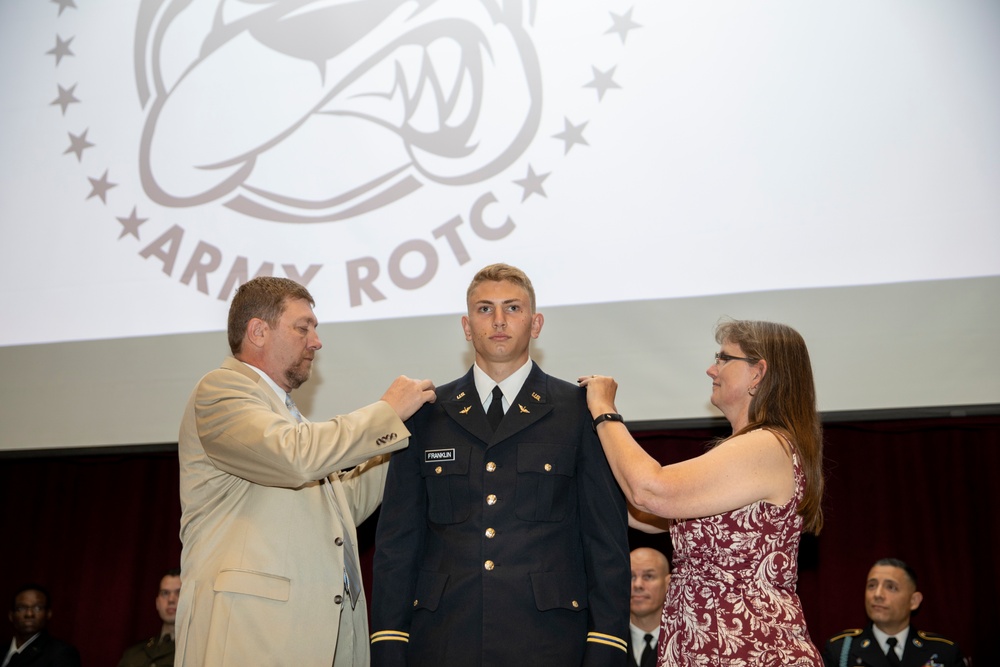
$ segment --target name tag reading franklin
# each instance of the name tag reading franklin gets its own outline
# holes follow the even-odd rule
[[[456,456],[454,447],[449,449],[427,450],[425,452],[425,463],[432,463],[454,461],[456,460]]]

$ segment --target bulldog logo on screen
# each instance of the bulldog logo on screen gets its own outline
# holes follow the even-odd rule
[[[330,221],[346,219],[402,199],[428,182],[459,185],[475,184],[499,173],[525,152],[538,130],[542,100],[541,75],[521,2],[450,0],[337,2],[282,0],[271,2],[203,2],[146,0],[141,6],[136,34],[137,84],[146,114],[141,143],[140,162],[143,188],[151,199],[167,206],[193,206],[219,201],[245,215],[276,221]]]
[[[54,0],[55,47],[44,55],[55,60],[51,119],[69,138],[68,158],[77,162],[90,190],[80,201],[79,218],[120,247],[131,254],[115,269],[138,284],[167,277],[180,286],[227,303],[237,286],[255,275],[284,275],[302,283],[341,320],[424,314],[450,286],[464,264],[519,259],[508,251],[529,247],[548,216],[535,204],[549,197],[546,179],[573,162],[590,145],[584,133],[611,91],[623,88],[615,78],[630,32],[643,26],[632,19],[634,0],[141,0],[129,13],[114,3]],[[602,127],[614,127],[614,116],[603,114]],[[425,288],[429,299],[407,298]],[[563,192],[574,182],[566,169]]]

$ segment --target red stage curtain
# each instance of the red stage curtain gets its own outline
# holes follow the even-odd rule
[[[863,583],[872,561],[885,556],[901,557],[917,570],[925,599],[913,625],[954,638],[979,665],[1000,664],[992,617],[1000,594],[1000,575],[993,559],[1000,539],[1000,486],[994,478],[1000,467],[1000,416],[827,424],[825,432],[827,488],[824,504],[826,524],[821,536],[803,539],[799,588],[813,640],[819,645],[839,630],[864,624]],[[131,453],[0,458],[0,498],[3,504],[3,564],[0,589],[8,599],[16,587],[31,580],[48,586],[53,596],[52,634],[73,642],[81,651],[84,666],[115,665],[125,647],[159,631],[154,600],[161,573],[180,564],[177,456],[174,452]],[[699,454],[709,439],[726,433],[721,427],[639,433],[636,439],[661,462],[668,463]],[[375,517],[361,529],[362,566],[370,580]],[[669,538],[630,533],[631,546],[654,546],[669,552]]]

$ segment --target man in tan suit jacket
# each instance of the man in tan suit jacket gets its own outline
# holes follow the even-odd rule
[[[389,452],[405,447],[409,433],[402,422],[435,396],[432,382],[398,377],[378,402],[330,421],[314,423],[303,420],[288,394],[308,379],[316,351],[321,347],[310,293],[302,286],[284,278],[258,277],[239,287],[230,309],[228,333],[233,356],[202,378],[191,395],[180,427],[179,448],[183,587],[177,609],[176,664],[185,667],[284,665],[299,667],[361,666],[369,663],[367,612],[361,581],[348,581],[358,560],[356,527],[381,503]]]

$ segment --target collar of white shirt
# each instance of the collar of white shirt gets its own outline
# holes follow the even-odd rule
[[[897,655],[901,660],[902,655],[908,635],[909,630],[908,626],[895,635],[888,635],[876,626],[872,626],[873,633],[883,653],[887,654],[888,648],[887,639],[894,636],[897,640],[896,648]]]
[[[525,364],[505,379],[498,383],[494,380],[475,363],[473,369],[474,381],[484,409],[488,409],[489,405],[488,400],[492,400],[493,387],[499,385],[503,394],[505,411],[513,402],[527,378],[532,368],[533,362],[530,358]]]
[[[40,632],[34,635],[30,638],[21,646],[17,648],[16,639],[12,637],[9,649],[2,663],[5,667],[9,663],[13,655],[22,653],[40,634]]]
[[[650,641],[654,651],[656,651],[660,630],[659,626],[650,631],[642,630],[630,622],[630,630],[632,642],[631,642],[634,660],[636,664],[640,663],[642,653],[645,648],[645,635],[650,634],[654,638]]]
[[[273,379],[260,369],[246,362],[241,362],[249,368],[255,371],[272,389],[281,402],[284,404],[287,393],[277,385]]]

